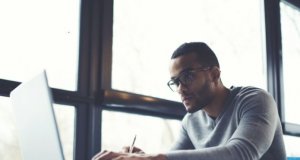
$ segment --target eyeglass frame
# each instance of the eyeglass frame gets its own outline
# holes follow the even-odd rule
[[[178,76],[174,78],[174,77],[169,80],[167,84],[168,86],[171,90],[171,91],[176,92],[179,86],[179,84],[186,86],[190,85],[194,80],[194,76],[192,77],[190,77],[190,82],[182,82],[182,80],[180,80],[180,76],[181,77],[184,75],[186,75],[186,77],[191,76],[193,75],[190,73],[194,73],[200,71],[206,71],[211,69],[213,67],[209,66],[210,67],[205,66],[201,66],[199,67],[188,69],[187,69],[179,74]],[[173,90],[171,86],[172,85],[176,86],[176,90]],[[170,83],[174,82],[173,83],[173,84]]]

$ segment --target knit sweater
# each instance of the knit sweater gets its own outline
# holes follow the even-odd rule
[[[251,87],[232,87],[230,90],[230,94],[223,107],[223,110],[216,119],[212,119],[205,111],[201,110],[194,113],[187,113],[182,121],[182,126],[179,137],[172,148],[172,151],[166,153],[168,160],[285,160],[286,156],[281,125],[277,110],[277,106],[271,95],[262,89]]]

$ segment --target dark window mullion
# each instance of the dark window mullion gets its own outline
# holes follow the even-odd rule
[[[91,159],[95,152],[99,151],[100,141],[100,137],[99,139],[101,124],[100,126],[101,113],[97,107],[97,103],[96,98],[99,94],[99,90],[102,89],[98,87],[100,79],[98,74],[100,69],[99,66],[100,58],[99,45],[101,44],[97,37],[99,37],[99,30],[102,29],[98,27],[101,20],[101,1],[93,0],[82,0],[81,11],[81,18],[80,41],[79,66],[78,73],[78,93],[82,96],[90,99],[89,103],[83,104],[79,106],[76,106],[77,110],[76,119],[76,153],[75,158],[76,160],[87,159]]]
[[[268,89],[275,99],[278,105],[279,113],[281,118],[284,118],[283,109],[283,92],[282,94],[283,89],[282,84],[283,86],[282,77],[282,53],[281,36],[280,15],[280,11],[279,0],[265,0],[265,21],[266,41],[267,63],[267,68]]]
[[[186,111],[182,103],[148,96],[131,93],[122,91],[112,90],[106,90],[104,93],[105,98],[103,104],[105,105],[105,109],[111,110],[115,110],[136,113],[142,113],[140,114],[155,116],[176,119],[181,119],[186,113]]]
[[[111,61],[112,17],[112,1],[110,0],[101,1],[95,0],[84,0],[82,4],[81,29],[79,77],[78,89],[79,93],[93,100],[85,106],[78,107],[77,126],[78,128],[76,132],[81,135],[77,135],[77,140],[81,142],[76,144],[77,147],[76,152],[78,156],[76,159],[90,159],[95,153],[99,152],[101,143],[101,107],[103,99],[103,88],[110,89]]]
[[[20,83],[21,82],[9,81],[11,80],[0,79],[0,96],[4,96],[9,97],[11,91],[17,87]]]

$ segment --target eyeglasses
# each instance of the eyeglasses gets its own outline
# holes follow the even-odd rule
[[[179,74],[180,75],[176,77],[171,79],[167,84],[170,89],[174,92],[177,91],[179,84],[186,86],[190,85],[194,80],[195,78],[195,74],[193,73],[200,71],[206,71],[210,69],[212,67],[199,67],[197,68],[191,69],[184,71],[183,72]]]

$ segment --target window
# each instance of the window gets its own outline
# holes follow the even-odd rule
[[[166,84],[170,77],[168,69],[170,58],[172,53],[178,46],[184,42],[195,41],[202,41],[208,43],[217,55],[220,61],[222,75],[222,79],[226,86],[252,85],[266,89],[266,80],[265,53],[263,47],[263,36],[262,27],[263,22],[261,18],[262,6],[262,2],[258,0],[244,1],[236,0],[218,1],[218,2],[206,0],[166,0],[162,1],[158,0],[151,1],[145,0],[114,0],[113,35],[113,55],[112,86],[114,89],[132,92],[167,99],[179,101],[179,99],[174,93],[170,92]]]
[[[67,0],[62,1],[58,0],[48,1],[29,0],[25,1],[21,0],[16,0],[12,1],[0,1],[0,20],[1,18],[0,41],[1,46],[0,49],[0,78],[18,81],[24,81],[38,73],[43,69],[46,69],[49,76],[49,84],[54,87],[72,90],[77,90],[77,84],[78,53],[79,47],[79,17],[80,1],[78,0],[73,1]]]
[[[181,121],[177,120],[166,119],[153,117],[134,114],[110,111],[103,111],[102,125],[102,148],[114,150],[119,151],[122,147],[131,145],[133,139],[135,135],[137,136],[136,141],[136,146],[141,148],[147,153],[153,153],[165,151],[169,150],[172,144],[177,137],[179,132],[180,125]],[[118,136],[121,134],[123,136]]]
[[[224,83],[228,86],[235,85],[253,85],[266,89],[266,80],[264,51],[262,45],[263,40],[262,38],[261,1],[246,1],[232,0],[224,2],[217,2],[203,0],[199,1],[174,0],[156,1],[134,0],[121,1],[123,0],[115,0],[114,5],[113,56],[113,69],[112,88],[169,99],[176,99],[166,86],[169,76],[168,65],[172,53],[182,42],[197,41],[203,41],[208,43],[216,53],[220,60],[223,79]],[[177,12],[185,8],[189,8],[183,12]],[[243,8],[246,4],[247,8]]]
[[[300,158],[300,150],[299,152],[300,144],[300,139],[299,137],[289,136],[285,135],[284,138],[285,148],[286,146],[287,157],[296,157]]]
[[[10,103],[9,98],[1,97],[0,98],[0,123],[1,127],[0,134],[0,149],[1,147],[0,154],[0,159],[5,160],[12,160],[12,159],[16,160],[20,160],[21,158],[21,152],[18,143],[17,131],[15,122],[14,117],[13,110]]]
[[[56,119],[58,126],[64,154],[65,159],[68,160],[73,160],[74,150],[75,146],[74,148],[75,128],[75,108],[71,106],[68,106],[55,104],[54,106],[55,116],[56,114]]]
[[[298,93],[300,89],[300,83],[299,85],[300,77],[296,75],[299,71],[300,63],[300,45],[299,47],[300,41],[300,10],[295,8],[285,2],[280,3],[282,32],[282,53],[283,65],[284,101],[284,117],[285,117],[284,121],[287,122],[296,124],[300,125],[300,117],[296,113],[300,113],[300,103],[298,99],[299,95]]]

